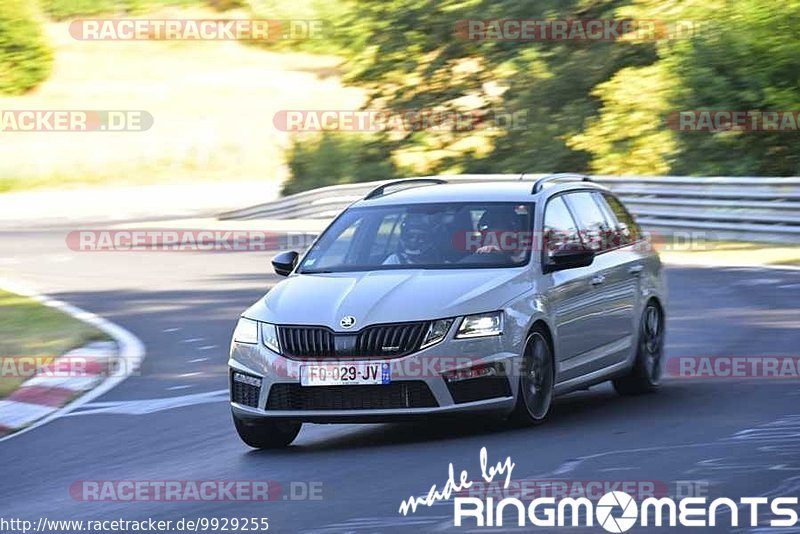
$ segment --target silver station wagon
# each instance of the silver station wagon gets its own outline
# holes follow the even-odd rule
[[[659,382],[664,339],[665,284],[660,260],[626,208],[610,191],[582,176],[557,174],[534,180],[454,184],[432,178],[403,180],[380,186],[342,212],[302,257],[295,251],[279,253],[272,261],[276,274],[286,277],[242,314],[234,332],[229,360],[232,413],[241,440],[255,448],[283,447],[294,441],[303,423],[374,422],[464,414],[507,417],[520,424],[538,424],[545,420],[555,396],[610,380],[621,395],[655,391]]]

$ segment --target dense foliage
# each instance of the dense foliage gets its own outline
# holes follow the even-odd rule
[[[28,0],[0,0],[0,94],[21,94],[28,91],[46,79],[50,72],[52,63],[52,53],[43,33],[42,28]]]
[[[758,0],[543,0],[534,2],[467,0],[378,0],[350,3],[337,35],[348,54],[348,82],[370,88],[369,105],[397,110],[443,108],[526,110],[527,127],[491,135],[478,131],[469,133],[416,132],[407,134],[392,152],[396,160],[414,152],[413,172],[517,172],[582,171],[606,174],[795,175],[800,171],[800,131],[758,132],[739,131],[681,132],[668,126],[669,115],[682,110],[800,110],[800,45],[794,35],[800,22],[800,1],[787,0],[765,3]],[[465,40],[455,31],[459,20],[512,19],[620,19],[661,21],[656,39],[625,38],[615,41],[535,41]]]
[[[288,159],[292,179],[284,183],[283,194],[290,194],[327,185],[382,180],[399,176],[399,171],[391,161],[389,145],[384,140],[357,137],[352,134],[326,133],[303,141],[296,140],[290,149]]]

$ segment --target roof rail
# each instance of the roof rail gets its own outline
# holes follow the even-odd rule
[[[531,193],[535,194],[541,191],[546,183],[547,183],[559,180],[591,182],[592,180],[587,176],[575,173],[556,173],[537,179],[534,184]]]
[[[385,194],[385,189],[388,187],[404,184],[414,184],[425,185],[423,184],[433,185],[446,184],[448,181],[438,178],[413,178],[409,179],[403,179],[390,182],[377,187],[367,194],[364,198],[364,200],[372,199],[381,196]]]

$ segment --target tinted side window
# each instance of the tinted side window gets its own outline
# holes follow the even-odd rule
[[[567,243],[577,243],[581,241],[578,233],[576,224],[565,203],[562,196],[551,199],[547,204],[544,219],[543,233],[544,249],[548,257],[556,250]]]
[[[577,219],[580,232],[585,244],[595,251],[602,251],[614,247],[614,229],[597,203],[593,194],[589,191],[585,192],[570,193],[565,196]]]
[[[603,197],[614,214],[618,222],[618,230],[621,237],[625,243],[631,243],[641,239],[641,233],[639,228],[633,217],[618,199],[614,196],[604,192]]]

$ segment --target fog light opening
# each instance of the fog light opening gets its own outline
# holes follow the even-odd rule
[[[481,364],[473,367],[449,371],[443,374],[444,379],[449,383],[457,382],[471,379],[497,376],[501,375],[501,370],[499,364]]]
[[[253,386],[258,387],[262,385],[261,379],[252,376],[237,372],[233,372],[233,379],[234,381]]]

